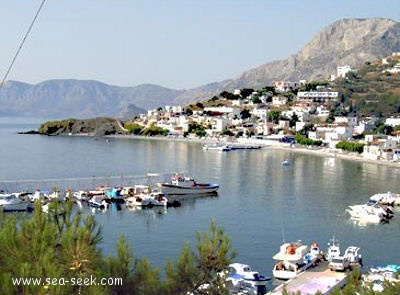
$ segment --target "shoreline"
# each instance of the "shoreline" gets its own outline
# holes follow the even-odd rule
[[[232,141],[220,141],[216,139],[183,138],[179,137],[165,137],[157,136],[153,137],[149,136],[127,135],[109,135],[105,138],[128,139],[140,139],[149,140],[172,141],[192,143],[203,144],[212,144],[219,143],[222,145],[250,145],[252,146],[257,145],[266,148],[276,149],[306,154],[310,154],[315,156],[335,158],[343,159],[353,161],[366,163],[398,168],[400,168],[400,162],[395,162],[384,160],[376,160],[366,159],[354,152],[347,152],[340,150],[332,150],[325,148],[309,148],[302,146],[290,146],[286,144],[278,142],[277,140],[243,139],[234,142]]]

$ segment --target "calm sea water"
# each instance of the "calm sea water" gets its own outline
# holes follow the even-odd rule
[[[89,137],[49,137],[34,135],[18,135],[17,132],[37,128],[44,120],[20,118],[0,118],[0,186],[10,188],[13,184],[36,186],[50,191],[49,183],[41,180],[46,179],[93,178],[93,185],[99,184],[96,177],[102,177],[110,185],[129,182],[129,175],[144,175],[150,172],[189,171],[198,181],[220,183],[220,188],[218,197],[202,197],[184,200],[180,208],[132,211],[111,207],[108,211],[94,213],[88,208],[83,208],[87,214],[95,214],[97,221],[103,227],[104,239],[101,246],[105,254],[112,254],[118,237],[123,233],[129,240],[135,255],[148,257],[153,265],[162,269],[167,258],[176,259],[186,241],[194,245],[196,231],[207,231],[213,218],[231,238],[233,248],[238,252],[237,261],[247,263],[264,274],[270,275],[274,262],[272,257],[278,250],[283,239],[287,242],[300,240],[308,244],[316,240],[324,250],[334,234],[343,248],[353,244],[361,247],[366,266],[379,264],[400,263],[398,248],[400,244],[400,212],[387,224],[361,226],[353,222],[345,211],[348,205],[366,202],[371,195],[380,192],[399,192],[400,169],[333,158],[321,157],[266,148],[259,150],[225,152],[203,151],[201,145],[196,143],[134,139],[96,139]],[[77,190],[84,182],[58,180],[57,185],[61,188],[68,185]],[[293,164],[287,168],[281,165],[282,159],[290,158]],[[26,183],[22,180],[38,180]]]

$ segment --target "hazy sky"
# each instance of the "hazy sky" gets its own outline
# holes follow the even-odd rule
[[[36,83],[52,79],[75,79],[96,80],[116,86],[135,86],[146,82],[176,89],[187,89],[236,77],[245,71],[277,59],[284,59],[297,52],[312,39],[315,34],[328,25],[342,18],[384,17],[400,21],[400,0],[395,0],[195,0],[47,0],[7,80],[15,80],[30,83]],[[4,76],[42,0],[0,0],[0,77]]]

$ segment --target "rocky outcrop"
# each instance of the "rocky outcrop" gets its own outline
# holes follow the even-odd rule
[[[120,134],[126,134],[126,130],[120,125],[119,121],[109,118],[96,118],[92,119],[81,120],[77,119],[69,119],[58,121],[51,121],[41,124],[38,130],[38,133],[44,135],[81,135],[100,136]]]

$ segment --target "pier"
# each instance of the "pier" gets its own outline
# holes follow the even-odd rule
[[[319,291],[322,295],[329,294],[332,292],[334,288],[338,287],[338,288],[342,287],[346,284],[347,280],[348,272],[342,272],[330,271],[328,267],[328,262],[322,261],[318,266],[311,268],[304,272],[303,272],[296,277],[282,284],[277,287],[272,291],[267,294],[274,295],[283,294],[284,288],[285,288],[287,292],[299,292],[303,295],[310,294],[315,294]]]

